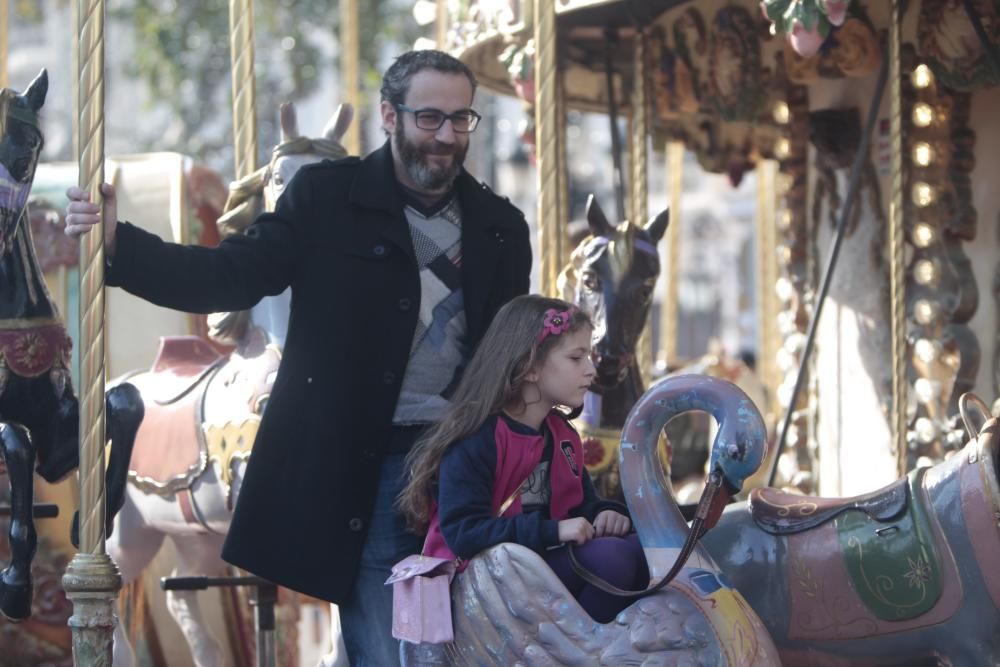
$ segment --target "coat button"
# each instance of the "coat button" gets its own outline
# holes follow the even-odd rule
[[[385,245],[376,245],[373,249],[373,254],[377,256],[383,256],[386,251]]]
[[[384,384],[390,385],[394,383],[396,377],[394,373],[388,371],[383,374],[383,380]]]
[[[369,459],[374,459],[376,456],[376,451],[373,449],[369,448],[364,450],[364,456]]]
[[[411,306],[411,300],[407,298],[401,298],[398,302],[398,306],[400,310],[405,312],[409,310]]]
[[[499,243],[503,243],[505,240],[503,234],[499,232],[496,232],[495,237],[496,239]]]
[[[362,519],[355,517],[350,520],[348,525],[350,530],[356,532],[360,532],[363,527],[363,523]]]
[[[309,385],[310,384],[313,382],[313,378],[311,377],[307,377],[306,381]]]

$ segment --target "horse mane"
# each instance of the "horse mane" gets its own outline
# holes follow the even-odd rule
[[[243,234],[264,208],[264,191],[271,179],[278,159],[295,155],[314,154],[326,159],[336,159],[347,157],[348,152],[339,141],[325,136],[313,138],[299,136],[282,141],[273,148],[270,162],[247,176],[231,183],[224,211],[216,223],[223,238]],[[208,318],[209,338],[226,344],[237,344],[244,335],[250,320],[250,310],[213,313]]]
[[[323,137],[312,138],[306,137],[296,137],[279,143],[273,150],[270,163],[249,175],[230,184],[229,193],[224,210],[217,223],[224,238],[225,237],[243,233],[261,211],[263,207],[263,193],[273,173],[275,163],[279,158],[294,155],[315,154],[323,158],[336,159],[346,157],[348,152],[339,141]]]

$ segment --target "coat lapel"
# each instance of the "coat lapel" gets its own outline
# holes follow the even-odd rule
[[[506,238],[508,223],[504,217],[498,214],[499,207],[495,196],[484,186],[463,170],[456,183],[462,215],[462,237],[464,300],[468,333],[472,340],[479,340],[485,327],[484,319],[489,298],[492,281]]]
[[[349,200],[378,214],[374,218],[380,235],[412,258],[415,256],[408,225],[402,207],[394,171],[390,144],[387,140],[382,147],[363,158],[360,170],[351,186]]]

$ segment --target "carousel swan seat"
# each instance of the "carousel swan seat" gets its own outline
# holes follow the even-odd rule
[[[761,620],[721,573],[707,551],[696,545],[685,565],[666,587],[635,601],[608,624],[597,623],[582,608],[537,552],[514,544],[500,544],[474,557],[452,584],[452,614],[454,621],[454,642],[441,645],[403,645],[407,665],[710,665],[714,667],[779,665],[777,652]],[[751,401],[735,385],[713,377],[679,376],[667,378],[655,385],[633,406],[623,431],[619,459],[622,483],[632,520],[642,544],[652,580],[659,581],[672,569],[687,537],[688,527],[677,506],[659,460],[659,434],[670,419],[696,405],[714,415],[720,426],[712,451],[711,469],[723,479],[715,506],[720,513],[726,497],[740,490],[743,480],[759,467],[766,449],[763,422]],[[709,528],[715,519],[703,522]]]
[[[844,498],[821,498],[786,492],[773,488],[758,488],[751,491],[749,498],[749,509],[754,522],[763,530],[774,535],[783,535],[801,532],[817,526],[835,518],[848,511],[857,511],[878,522],[888,522],[898,517],[906,510],[909,498],[908,485],[904,478],[878,490],[857,496]]]

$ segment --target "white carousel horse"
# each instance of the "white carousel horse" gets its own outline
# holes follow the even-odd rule
[[[210,333],[215,339],[237,345],[229,358],[220,357],[204,340],[192,337],[163,339],[152,369],[127,377],[141,392],[151,419],[143,424],[132,460],[126,501],[107,549],[120,568],[125,584],[137,579],[159,551],[167,536],[176,547],[177,561],[171,576],[213,576],[225,573],[227,567],[220,556],[248,456],[279,363],[287,329],[291,296],[288,292],[263,299],[249,312],[217,314],[210,319]],[[339,141],[353,117],[350,106],[341,105],[319,139],[300,137],[293,106],[281,106],[282,141],[274,150],[270,164],[231,186],[226,214],[218,221],[225,234],[243,233],[261,207],[271,210],[295,172],[305,163],[348,155]],[[170,591],[167,595],[167,607],[183,633],[197,667],[216,667],[226,663],[220,643],[208,632],[196,591]],[[120,625],[116,631],[114,664],[125,667],[135,663],[130,643]],[[335,650],[324,659],[324,666],[338,663],[339,615],[333,612]]]

